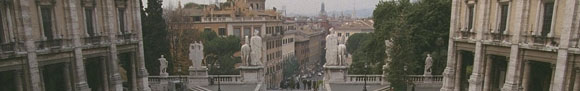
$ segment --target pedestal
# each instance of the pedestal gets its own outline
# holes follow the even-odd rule
[[[388,64],[384,64],[386,65],[383,65],[383,70],[382,68],[383,72],[382,78],[385,79],[386,79],[386,78],[388,75],[387,71],[388,67]],[[381,80],[381,85],[384,85],[389,84],[387,80],[383,80],[382,82]]]
[[[348,66],[332,66],[324,65],[325,74],[324,78],[325,82],[332,82],[330,83],[339,82],[344,82],[346,81],[346,77],[348,70],[347,71]]]
[[[240,73],[242,77],[242,82],[245,83],[258,83],[264,81],[264,77],[263,66],[241,66],[237,68],[240,69]]]
[[[432,75],[423,75],[424,79],[423,83],[432,83],[432,79],[430,79],[434,76]]]
[[[187,78],[189,85],[188,83],[188,88],[190,88],[194,86],[208,86],[209,84],[208,75],[208,71],[207,67],[204,66],[200,68],[189,67],[189,75],[191,75]]]

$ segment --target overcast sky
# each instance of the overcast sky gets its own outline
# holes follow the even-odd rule
[[[266,0],[266,8],[270,9],[273,7],[275,7],[279,9],[284,9],[285,6],[287,10],[287,13],[299,14],[304,15],[317,15],[319,12],[321,3],[323,2],[325,3],[326,11],[328,12],[337,11],[337,12],[356,9],[358,10],[365,9],[374,9],[379,0]],[[177,7],[178,1],[181,1],[183,5],[184,4],[188,2],[192,2],[206,4],[210,2],[212,3],[216,1],[214,0],[164,0],[163,5],[164,3],[164,7],[169,6]],[[227,0],[217,0],[220,2],[224,2]],[[144,4],[146,4],[147,0],[143,0]]]

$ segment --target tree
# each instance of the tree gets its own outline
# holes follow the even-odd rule
[[[169,41],[167,38],[167,34],[168,34],[166,25],[165,21],[163,17],[162,1],[160,0],[148,0],[147,7],[141,15],[142,19],[142,25],[143,41],[145,61],[148,72],[152,75],[158,75],[159,69],[159,63],[157,59],[162,55],[167,55],[168,59],[172,59],[169,57],[173,57],[169,53]],[[173,62],[169,62],[170,67]],[[172,69],[167,69],[170,70]]]
[[[232,75],[239,74],[239,71],[236,70],[235,67],[236,64],[241,62],[241,58],[239,57],[234,57],[234,53],[239,52],[241,47],[240,42],[241,41],[238,37],[234,36],[222,37],[217,37],[216,33],[212,31],[205,31],[200,34],[203,41],[205,58],[206,63],[205,63],[210,69],[209,74],[215,74]],[[219,69],[214,69],[216,68],[211,65],[216,64],[216,62],[219,63],[220,67]]]
[[[380,2],[373,13],[373,17],[375,20],[375,31],[373,40],[380,43],[384,43],[382,40],[392,39],[393,44],[389,51],[389,55],[392,60],[389,64],[386,71],[388,75],[387,79],[397,91],[405,90],[405,87],[409,81],[406,80],[406,75],[417,74],[423,74],[424,61],[427,53],[432,55],[434,61],[433,68],[433,74],[437,75],[441,73],[445,67],[447,43],[443,40],[448,40],[449,25],[451,5],[450,0],[422,0],[417,3],[411,3],[407,0],[399,0],[397,1],[390,1]],[[364,45],[357,50],[361,50],[363,57],[360,59],[373,58],[366,55],[373,55],[364,53],[373,52]],[[371,49],[379,46],[370,45]],[[355,56],[353,62],[358,59]]]
[[[356,33],[354,34],[349,37],[348,36],[347,45],[346,43],[348,53],[351,53],[352,54],[363,45],[361,44],[367,40],[371,39],[371,34],[367,33]]]

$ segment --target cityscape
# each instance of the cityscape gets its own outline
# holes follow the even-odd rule
[[[0,91],[580,91],[580,58],[580,30],[580,1],[576,0],[0,0]]]

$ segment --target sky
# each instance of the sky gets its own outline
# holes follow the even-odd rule
[[[379,1],[380,0],[266,0],[266,8],[271,9],[274,7],[281,10],[285,8],[289,14],[295,14],[311,16],[316,15],[320,12],[320,7],[323,2],[325,3],[326,11],[330,12],[353,11],[356,7],[356,10],[374,10],[374,9]],[[214,0],[165,0],[163,1],[164,7],[177,7],[178,2],[181,1],[182,5],[188,2],[193,2],[197,3],[206,4],[210,2],[212,3],[216,1]],[[218,0],[218,2],[224,2],[227,0]],[[143,0],[144,4],[146,4],[147,0]],[[364,17],[366,16],[361,16]]]

